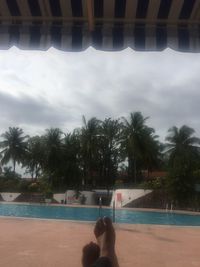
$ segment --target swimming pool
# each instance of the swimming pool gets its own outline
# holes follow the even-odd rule
[[[95,221],[99,216],[99,208],[77,207],[57,206],[39,205],[17,204],[0,204],[0,216],[5,216],[24,217],[33,218],[56,219],[72,220],[85,221]],[[197,226],[200,226],[200,215],[193,215],[162,212],[136,211],[131,210],[121,209],[115,211],[115,221],[118,223],[141,224],[147,224],[170,225]],[[101,213],[103,217],[104,216],[109,216],[112,218],[113,214],[112,209],[102,209]]]

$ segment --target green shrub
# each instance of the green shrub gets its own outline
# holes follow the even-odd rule
[[[146,180],[143,184],[144,189],[155,189],[153,190],[158,189],[162,189],[165,185],[165,180],[162,178],[154,178],[154,179],[147,181]]]

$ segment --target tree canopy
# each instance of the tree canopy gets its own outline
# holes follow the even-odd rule
[[[14,174],[17,163],[26,169],[27,176],[31,176],[36,182],[39,178],[45,180],[51,188],[57,191],[62,191],[70,187],[99,187],[110,188],[114,186],[117,180],[123,179],[123,183],[136,184],[140,183],[145,180],[144,171],[148,173],[154,170],[168,170],[168,186],[173,198],[182,199],[193,192],[196,181],[196,177],[200,169],[200,139],[194,135],[196,131],[188,126],[184,125],[178,129],[175,125],[169,129],[166,138],[166,143],[162,144],[159,139],[154,128],[148,125],[148,117],[144,117],[141,112],[131,112],[127,118],[124,117],[116,119],[108,118],[101,120],[95,117],[88,119],[83,115],[82,127],[74,129],[72,132],[65,133],[57,128],[46,129],[43,135],[32,136],[30,137],[24,134],[23,129],[16,127],[9,127],[8,131],[1,135],[0,146],[0,158],[2,167],[12,162]]]

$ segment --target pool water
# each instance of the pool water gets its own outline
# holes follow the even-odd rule
[[[34,218],[57,219],[71,220],[86,221],[96,221],[100,214],[99,213],[99,208],[76,207],[59,206],[37,205],[15,204],[0,204],[0,216],[4,216],[25,217]],[[200,226],[200,215],[176,214],[178,213],[140,211],[120,209],[115,211],[115,221],[118,223],[141,224],[147,224],[170,225],[196,226]],[[112,218],[113,214],[112,209],[101,209],[101,216],[108,216]]]

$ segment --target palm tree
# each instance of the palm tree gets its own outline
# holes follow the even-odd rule
[[[121,159],[120,154],[120,147],[121,129],[121,125],[118,120],[112,120],[111,118],[107,118],[102,122],[100,130],[100,142],[101,164],[101,175],[103,179],[102,181],[108,186],[113,185],[114,179],[116,177],[117,173],[118,165]]]
[[[172,166],[178,159],[183,158],[188,160],[188,162],[194,161],[195,159],[199,154],[199,150],[200,138],[198,138],[194,136],[195,130],[185,125],[181,126],[178,130],[178,128],[174,126],[168,130],[168,135],[166,138],[167,143],[165,145],[167,149],[166,152],[169,156],[169,162]]]
[[[9,127],[9,130],[2,134],[1,136],[2,136],[4,140],[0,142],[0,148],[2,148],[1,152],[0,152],[2,159],[1,157],[1,161],[2,165],[7,164],[11,159],[13,162],[13,169],[15,173],[16,163],[21,163],[26,152],[27,146],[27,141],[28,136],[24,136],[23,130],[21,128],[15,127]]]
[[[142,160],[143,162],[142,166],[146,169],[148,173],[155,168],[159,168],[162,163],[162,155],[161,150],[162,152],[162,146],[160,142],[158,140],[158,135],[154,134],[154,129],[150,128],[147,128],[146,130],[146,134],[144,137],[144,141],[143,139],[144,144],[143,146],[144,148]]]
[[[26,168],[27,173],[30,173],[32,177],[32,179],[37,179],[42,169],[42,167],[44,163],[45,155],[45,151],[44,142],[43,138],[42,138],[38,136],[34,136],[34,137],[29,138],[27,146],[27,150],[23,163],[23,167],[27,167]]]
[[[124,125],[122,147],[124,147],[124,152],[128,159],[129,174],[134,177],[134,182],[137,183],[137,175],[139,170],[143,166],[144,168],[145,161],[147,164],[147,160],[150,164],[150,158],[153,159],[153,156],[156,160],[158,151],[156,144],[156,140],[157,136],[153,133],[155,133],[154,129],[147,126],[145,121],[149,118],[144,116],[139,112],[135,112],[130,114],[129,120],[123,118]]]
[[[64,145],[63,160],[63,164],[61,169],[62,173],[63,180],[63,184],[68,185],[76,185],[76,187],[79,187],[81,183],[80,179],[81,175],[80,162],[80,138],[79,133],[78,131],[74,131],[71,133],[66,134],[65,138],[64,139]]]
[[[199,159],[200,155],[199,150],[200,139],[194,136],[195,130],[185,125],[181,126],[183,127],[178,128],[174,126],[168,130],[168,135],[166,138],[167,143],[166,144],[166,153],[169,159],[169,189],[174,199],[176,199],[182,203],[186,202],[193,195],[195,182],[194,177],[194,171],[198,169]]]
[[[94,117],[87,121],[86,120],[85,116],[83,116],[83,127],[81,128],[80,135],[81,156],[82,160],[82,165],[84,174],[84,178],[90,182],[95,183],[94,176],[96,175],[98,163],[99,161],[98,149],[99,137],[99,133],[101,121]]]
[[[42,137],[44,141],[45,152],[45,156],[44,167],[50,175],[53,175],[60,167],[62,159],[63,145],[63,141],[62,134],[63,134],[61,130],[57,128],[51,128],[46,130],[46,134]]]

